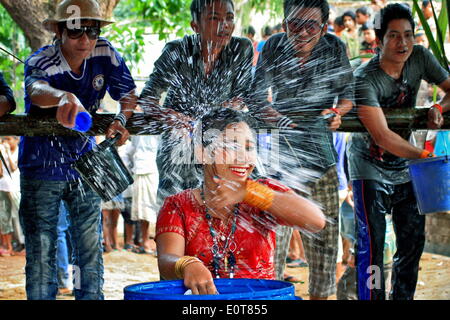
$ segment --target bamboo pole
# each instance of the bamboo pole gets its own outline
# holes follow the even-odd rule
[[[56,120],[52,117],[33,116],[21,114],[22,115],[6,115],[0,119],[0,136],[14,135],[17,136],[45,136],[50,135],[73,136],[78,136],[79,134],[58,124]],[[422,130],[427,129],[426,124],[428,108],[418,108],[410,110],[387,110],[385,114],[389,127],[394,130],[406,129],[417,130]],[[162,133],[163,130],[161,124],[143,113],[135,113],[133,117],[127,122],[127,128],[132,135],[156,135]],[[104,135],[107,128],[114,118],[114,114],[103,113],[105,114],[97,114],[93,116],[93,127],[86,134],[91,136]],[[355,114],[345,115],[340,131],[345,132],[364,132],[366,131],[362,124]],[[445,114],[445,123],[442,129],[450,130],[450,114]],[[300,116],[292,115],[292,118],[300,122],[305,119]],[[262,123],[261,128],[266,128]]]

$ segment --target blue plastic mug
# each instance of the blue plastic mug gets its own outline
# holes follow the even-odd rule
[[[81,132],[85,132],[89,131],[92,126],[92,116],[87,112],[79,112],[76,117],[75,124],[75,126],[71,129],[73,130]]]

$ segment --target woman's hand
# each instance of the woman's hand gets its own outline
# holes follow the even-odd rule
[[[215,176],[213,179],[217,186],[213,192],[214,196],[207,204],[210,209],[215,210],[221,209],[225,207],[232,206],[243,201],[245,197],[246,193],[246,181],[241,182],[228,180]]]
[[[194,295],[213,295],[218,293],[216,288],[210,271],[206,267],[203,263],[199,262],[195,262],[190,264],[185,267],[184,272],[184,285],[191,290]]]

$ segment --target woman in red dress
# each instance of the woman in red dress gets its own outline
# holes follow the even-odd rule
[[[201,188],[185,191],[167,198],[159,214],[156,230],[156,238],[159,270],[163,279],[184,279],[185,286],[191,289],[193,294],[216,294],[213,278],[225,277],[275,279],[273,255],[275,247],[275,227],[279,224],[302,228],[312,232],[318,232],[325,227],[325,218],[319,207],[274,180],[265,179],[254,181],[249,178],[255,166],[257,156],[255,135],[250,126],[252,122],[245,113],[225,108],[221,108],[211,112],[204,117],[197,131],[201,131],[201,145],[195,147],[196,158],[203,163],[204,182]]]

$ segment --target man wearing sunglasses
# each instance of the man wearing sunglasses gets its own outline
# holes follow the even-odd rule
[[[337,155],[333,145],[332,131],[339,128],[342,116],[352,109],[354,97],[353,77],[344,43],[335,36],[327,33],[327,24],[329,13],[329,6],[326,0],[284,0],[284,28],[286,32],[272,36],[267,42],[259,58],[252,89],[255,106],[253,111],[280,129],[279,144],[280,155],[279,165],[273,168],[273,176],[295,190],[308,194],[321,205],[329,220],[326,227],[313,239],[305,233],[303,240],[307,261],[309,265],[309,293],[311,299],[326,299],[336,292],[335,277],[338,246],[338,215],[339,211],[338,194],[338,182],[336,166]],[[292,230],[284,227],[282,231],[278,232],[276,257],[277,277],[282,279],[287,251]],[[269,88],[272,92],[273,102],[269,103],[267,99]],[[296,119],[292,118],[293,113],[301,117]]]
[[[70,230],[73,241],[74,289],[75,299],[103,299],[103,272],[100,198],[79,176],[71,166],[80,156],[93,149],[96,139],[80,134],[76,136],[21,137],[19,153],[19,166],[21,174],[21,194],[20,215],[26,239],[26,290],[28,299],[55,299],[57,291],[56,250],[58,214],[61,200],[65,202],[70,218]],[[121,111],[105,133],[109,138],[121,133],[120,145],[130,135],[125,128],[127,118],[131,116],[137,99],[134,93],[136,86],[123,59],[107,40],[99,37],[101,28],[111,23],[101,17],[99,4],[94,0],[64,0],[57,7],[56,18],[44,21],[44,27],[56,35],[55,43],[39,50],[27,59],[25,69],[25,106],[27,114],[55,116],[60,124],[73,129],[77,113],[83,111],[95,113],[107,91],[113,99],[120,102]]]

